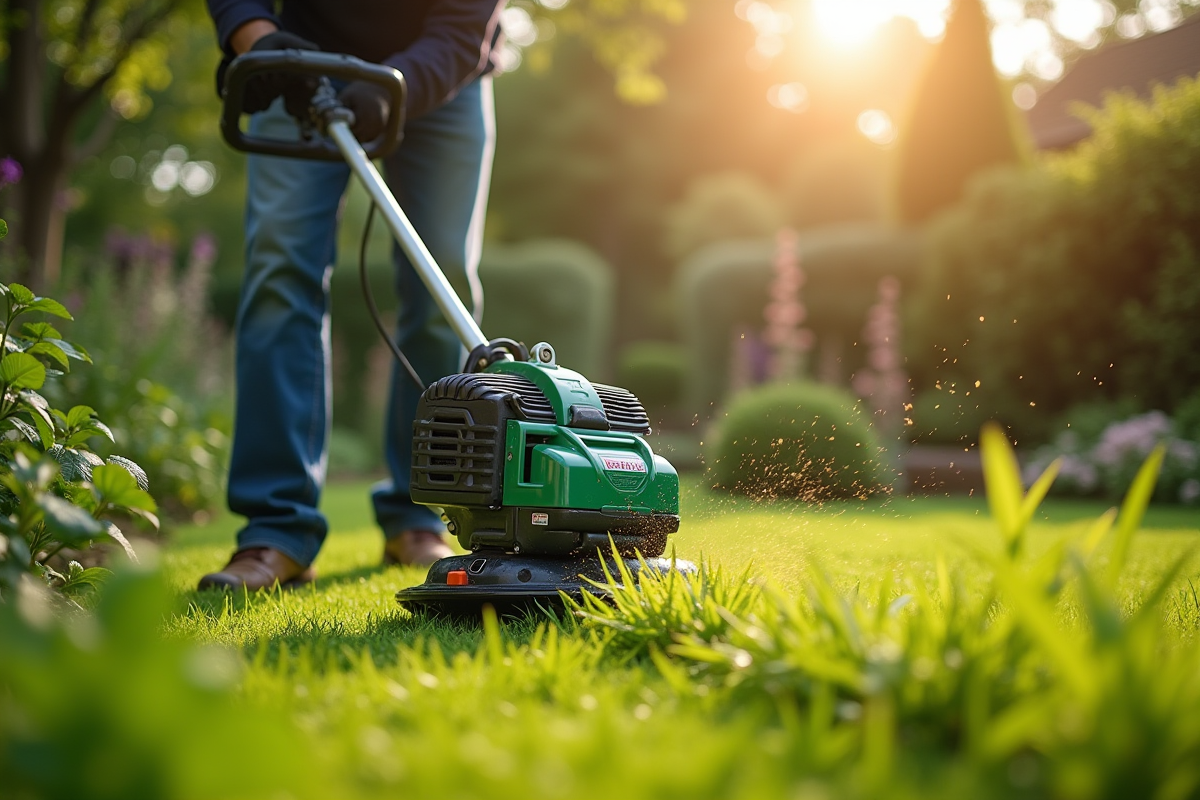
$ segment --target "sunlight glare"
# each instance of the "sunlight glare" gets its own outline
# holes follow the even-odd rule
[[[991,40],[994,64],[1001,73],[1010,77],[1020,74],[1027,64],[1031,65],[1038,55],[1047,52],[1053,55],[1053,39],[1049,26],[1043,21],[1036,19],[1025,19],[1017,23],[1007,23],[997,24],[992,31]]]
[[[882,26],[897,18],[910,18],[925,39],[936,40],[944,33],[946,16],[950,4],[949,0],[813,0],[812,13],[818,29],[825,38],[838,45],[849,46],[861,44],[874,35]]]
[[[1056,0],[1050,15],[1050,21],[1056,31],[1065,37],[1079,43],[1084,43],[1098,39],[1098,30],[1111,22],[1115,12],[1111,4],[1094,0]]]
[[[1179,7],[1179,0],[1140,0],[1138,7],[1146,26],[1150,31],[1157,32],[1163,31],[1175,26],[1180,20],[1182,16]]]
[[[817,26],[824,36],[836,44],[845,45],[853,45],[862,43],[872,36],[875,31],[894,16],[894,11],[886,0],[814,0],[812,7]]]
[[[1012,94],[1013,101],[1016,106],[1021,109],[1027,111],[1033,108],[1037,101],[1038,97],[1035,87],[1026,82],[1018,83],[1013,89]]]
[[[881,146],[889,145],[896,140],[896,128],[890,116],[884,111],[877,109],[869,109],[860,113],[857,120],[857,126],[860,132],[870,141]]]
[[[1117,34],[1124,38],[1138,38],[1146,32],[1146,26],[1140,15],[1135,13],[1122,15],[1117,21],[1116,26]]]
[[[809,108],[809,94],[807,89],[803,84],[796,82],[774,85],[769,89],[767,94],[768,102],[774,107],[794,113],[802,113]]]

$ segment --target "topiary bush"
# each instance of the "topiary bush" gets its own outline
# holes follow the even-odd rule
[[[914,88],[912,104],[897,149],[893,212],[905,223],[922,223],[940,210],[960,199],[970,179],[981,171],[998,165],[1020,163],[1027,138],[1022,123],[1014,118],[1015,110],[994,69],[989,42],[989,21],[981,0],[957,0],[947,22],[944,37],[935,47],[924,74]]]
[[[809,501],[867,496],[881,489],[880,443],[854,396],[836,388],[813,383],[768,384],[739,394],[732,402],[714,437],[710,475],[712,486],[756,496],[801,498]]]
[[[661,413],[677,409],[682,399],[686,377],[685,352],[677,343],[654,341],[634,342],[622,350],[617,366],[617,384],[635,394],[653,417],[656,412]]]
[[[690,184],[684,197],[667,211],[664,250],[675,259],[683,258],[704,246],[723,240],[772,235],[783,223],[784,218],[778,198],[759,178],[746,172],[731,171],[701,176]]]

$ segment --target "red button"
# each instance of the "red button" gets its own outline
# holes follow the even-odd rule
[[[446,584],[452,586],[463,586],[468,585],[468,573],[464,570],[452,570],[447,573]]]

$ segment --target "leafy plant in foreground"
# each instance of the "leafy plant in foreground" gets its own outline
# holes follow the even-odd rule
[[[14,325],[21,316],[36,312],[70,320],[70,313],[56,300],[36,296],[25,286],[0,284],[4,307],[0,337],[0,597],[13,589],[24,573],[35,573],[68,596],[77,596],[95,587],[107,571],[98,568],[86,569],[72,561],[62,573],[48,564],[63,548],[83,548],[100,539],[116,540],[132,559],[135,554],[113,517],[136,516],[157,527],[154,502],[146,492],[147,476],[136,463],[113,455],[106,462],[90,450],[87,442],[98,435],[112,439],[112,433],[88,406],[75,406],[65,412],[53,407],[40,392],[48,379],[61,376],[73,360],[91,362],[86,350],[65,340],[50,323],[38,321]]]

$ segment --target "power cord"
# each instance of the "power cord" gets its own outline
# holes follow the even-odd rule
[[[363,294],[370,314],[378,331],[396,358],[400,362],[420,391],[424,392],[427,386],[387,331],[381,319],[370,288],[367,271],[366,259],[370,233],[377,205],[372,201],[369,207],[360,247],[359,271]]]

